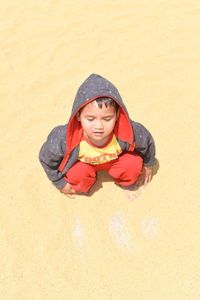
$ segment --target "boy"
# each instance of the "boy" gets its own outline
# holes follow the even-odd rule
[[[125,191],[129,199],[133,198],[133,191],[150,182],[152,178],[152,167],[154,163],[155,153],[155,147],[153,138],[146,128],[142,125],[131,120],[130,119],[126,108],[116,87],[106,79],[96,74],[91,74],[82,84],[78,90],[73,104],[71,116],[67,125],[57,127],[52,130],[40,151],[39,158],[42,165],[48,177],[59,190],[70,198],[75,198],[75,193],[87,193],[96,180],[96,172],[99,170],[106,170],[113,178],[116,184],[120,185]]]

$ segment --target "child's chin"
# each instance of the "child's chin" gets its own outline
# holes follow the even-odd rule
[[[94,136],[89,140],[94,144],[95,144],[99,146],[104,145],[102,144],[106,143],[106,138],[104,137],[94,137]]]
[[[94,135],[92,138],[95,142],[95,140],[98,141],[102,141],[106,138],[105,137],[101,135],[102,136],[98,135]]]

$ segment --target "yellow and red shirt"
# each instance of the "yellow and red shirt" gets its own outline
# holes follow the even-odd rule
[[[83,137],[80,143],[79,157],[78,158],[80,161],[91,164],[102,164],[118,158],[118,155],[122,153],[122,150],[114,134],[112,134],[109,138],[107,142],[102,146],[97,146],[93,144],[84,136]]]

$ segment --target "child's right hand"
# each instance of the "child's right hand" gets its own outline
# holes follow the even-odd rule
[[[75,190],[72,189],[69,183],[67,183],[63,188],[59,189],[61,193],[63,193],[68,197],[72,199],[76,198],[75,197],[75,193],[76,194]]]

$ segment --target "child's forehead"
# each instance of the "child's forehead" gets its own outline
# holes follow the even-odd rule
[[[83,107],[85,108],[95,108],[99,107],[97,102],[98,101],[94,100],[90,102]]]
[[[105,103],[102,103],[102,107],[99,106],[96,100],[93,101],[85,105],[81,110],[81,112],[88,113],[102,112],[101,113],[115,112],[115,107],[111,105],[107,105],[106,107]]]

